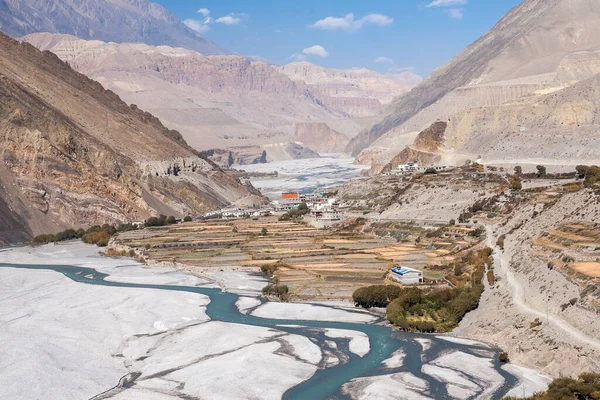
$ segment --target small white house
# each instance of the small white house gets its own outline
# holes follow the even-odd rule
[[[392,278],[396,281],[406,285],[417,284],[423,282],[423,272],[418,270],[401,266],[399,266],[392,269]]]

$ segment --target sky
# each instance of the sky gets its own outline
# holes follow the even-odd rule
[[[246,56],[257,57],[279,65],[305,60],[325,67],[342,69],[367,68],[383,73],[396,73],[409,70],[425,77],[494,26],[497,21],[522,0],[370,0],[366,1],[348,0],[153,0],[169,9],[188,25],[226,50]]]

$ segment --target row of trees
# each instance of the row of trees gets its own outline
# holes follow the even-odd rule
[[[71,240],[80,239],[84,242],[90,244],[95,244],[101,247],[107,246],[110,240],[116,233],[130,231],[140,229],[140,226],[129,223],[123,223],[116,227],[110,224],[96,225],[86,230],[82,229],[70,229],[54,234],[44,234],[36,236],[31,243],[33,245],[40,245]],[[152,217],[147,219],[144,224],[145,227],[166,226],[177,223],[175,217],[161,215],[158,217]],[[186,216],[184,221],[188,222],[193,220],[190,216]]]

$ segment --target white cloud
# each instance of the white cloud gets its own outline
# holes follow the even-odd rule
[[[326,49],[322,46],[318,45],[315,45],[308,48],[303,49],[302,54],[307,55],[315,55],[324,58],[328,56],[329,54]]]
[[[468,0],[434,0],[425,7],[431,8],[429,7],[447,7],[465,5],[468,3]]]
[[[449,9],[448,12],[449,16],[454,19],[458,20],[462,20],[464,16],[464,14],[462,10],[460,9]]]
[[[352,12],[343,17],[334,17],[330,16],[318,21],[314,23],[311,27],[320,29],[331,30],[336,30],[340,29],[345,30],[360,30],[364,25],[369,24],[384,26],[392,24],[394,20],[390,17],[379,14],[369,14],[357,20]]]
[[[202,21],[193,19],[189,19],[182,21],[185,25],[197,32],[202,33],[206,32],[210,30],[210,25],[216,23],[227,25],[234,25],[239,24],[242,20],[250,17],[246,14],[242,14],[230,13],[229,15],[225,16],[215,19],[209,16],[210,14],[210,10],[203,8],[199,10],[198,9],[198,13],[204,15],[205,18]]]
[[[240,23],[241,22],[241,18],[234,15],[235,14],[231,14],[226,16],[215,19],[215,23],[217,23],[229,25],[235,25]]]
[[[191,29],[197,32],[202,33],[206,32],[210,30],[210,26],[209,26],[202,21],[195,20],[191,19],[187,19],[182,22]]]
[[[379,57],[373,61],[376,63],[387,63],[392,64],[394,63],[393,60],[387,57]]]

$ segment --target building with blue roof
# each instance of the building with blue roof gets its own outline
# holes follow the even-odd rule
[[[402,266],[398,266],[392,269],[392,278],[396,281],[403,284],[408,285],[414,284],[423,283],[423,272],[419,270]]]

